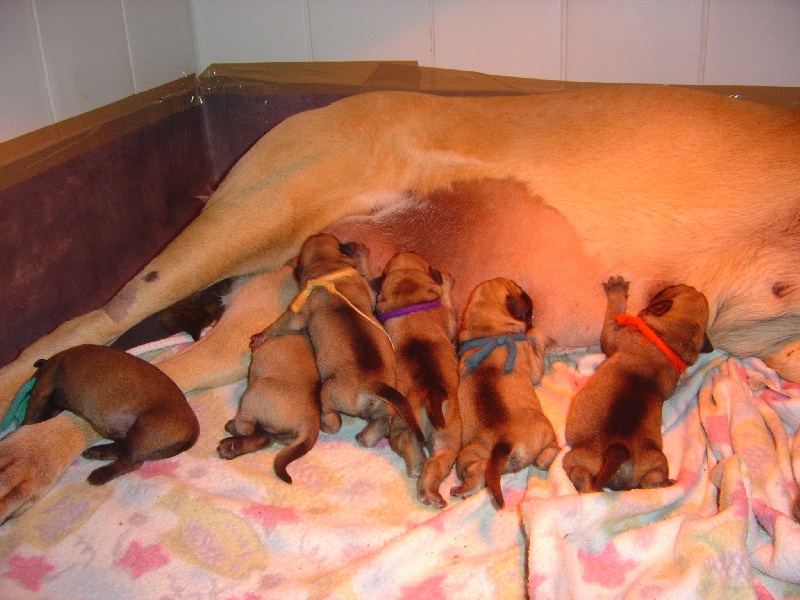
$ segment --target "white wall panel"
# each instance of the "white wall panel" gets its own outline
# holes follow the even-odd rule
[[[3,0],[0,4],[0,141],[4,141],[42,127],[52,122],[52,118],[33,9],[30,0]]]
[[[308,53],[305,9],[302,0],[192,0],[197,43],[198,73],[210,64],[218,62],[306,61],[310,58]]]
[[[203,69],[213,62],[336,60],[416,60],[420,65],[481,71],[492,74],[583,81],[610,81],[800,86],[800,0],[188,0],[0,0],[0,141],[80,113]]]
[[[700,53],[702,45],[703,0],[567,0],[566,79],[584,81],[665,83],[697,84],[700,67]]]
[[[190,6],[190,0],[122,0],[128,39],[134,84],[137,92],[147,90],[172,81],[197,70],[194,43],[194,37]]]
[[[429,0],[308,0],[313,60],[324,61],[369,60],[414,60],[425,66],[431,65]]]
[[[550,79],[559,79],[561,74],[561,0],[496,0],[492,2],[481,0],[435,0],[433,19],[435,38],[435,67],[472,70],[493,74]]]
[[[110,2],[106,0],[35,0],[35,6],[38,16],[44,52],[44,58],[56,120],[61,120],[126,97],[134,92],[128,46],[121,2]]]
[[[735,83],[753,85],[800,86],[800,0],[710,0],[708,15],[708,34],[704,83],[709,84]]]

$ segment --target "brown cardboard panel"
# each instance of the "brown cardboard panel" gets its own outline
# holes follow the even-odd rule
[[[102,305],[197,214],[210,190],[210,165],[203,136],[203,108],[198,106],[160,120],[84,152],[0,192],[0,223],[4,224],[0,242],[0,320],[0,365],[9,362],[22,348],[67,319]]]
[[[619,85],[612,83],[557,81],[492,75],[475,72],[417,66],[416,62],[381,62],[356,61],[348,62],[240,63],[212,64],[198,77],[201,94],[279,94],[302,93],[348,94],[379,90],[408,90],[447,94],[510,94],[553,93],[613,85]],[[733,86],[683,86],[783,107],[800,108],[800,88],[783,87]]]
[[[146,125],[201,103],[196,94],[197,77],[193,74],[178,80],[46,127],[0,144],[0,190],[25,180],[84,152]]]

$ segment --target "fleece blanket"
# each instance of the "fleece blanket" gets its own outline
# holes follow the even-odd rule
[[[407,599],[422,600],[496,598],[692,598],[759,599],[800,597],[800,526],[790,518],[800,467],[800,386],[782,381],[758,359],[737,360],[715,352],[690,369],[674,397],[664,405],[664,443],[675,485],[664,489],[578,495],[563,471],[560,454],[547,474],[534,468],[502,476],[506,508],[495,511],[485,491],[437,510],[419,504],[402,462],[384,442],[374,449],[360,448],[353,437],[364,423],[348,418],[336,435],[322,434],[314,450],[288,467],[295,483],[286,485],[271,472],[274,447],[226,462],[216,456],[216,447],[244,389],[245,381],[188,395],[203,428],[198,444],[180,456],[151,463],[100,488],[84,481],[96,463],[79,458],[56,485],[36,506],[0,527],[0,599],[199,599],[240,600],[293,599]],[[537,393],[563,444],[564,424],[570,400],[604,357],[587,351],[552,358]],[[187,345],[188,337],[178,336],[133,351],[156,362]],[[442,486],[444,496],[457,481],[453,472]]]

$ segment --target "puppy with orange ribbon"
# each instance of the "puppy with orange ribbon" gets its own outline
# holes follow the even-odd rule
[[[573,399],[567,418],[565,436],[571,450],[564,456],[563,465],[568,476],[579,492],[661,487],[673,484],[668,475],[668,461],[662,450],[662,405],[674,392],[685,369],[696,361],[699,353],[713,350],[705,332],[709,311],[705,296],[692,287],[680,284],[668,287],[657,293],[637,316],[625,314],[629,284],[621,277],[612,277],[604,285],[607,298],[607,308],[600,345],[607,358]]]

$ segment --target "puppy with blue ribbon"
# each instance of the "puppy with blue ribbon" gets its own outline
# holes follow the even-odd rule
[[[532,328],[532,301],[526,292],[510,279],[497,278],[482,283],[472,290],[463,314],[459,334],[459,383],[458,394],[462,425],[462,447],[456,462],[456,470],[461,483],[450,491],[452,496],[465,497],[487,487],[497,507],[502,509],[504,502],[500,481],[502,473],[514,472],[531,465],[547,470],[559,452],[554,428],[543,412],[534,387],[540,381],[544,371],[544,351],[546,337]]]

